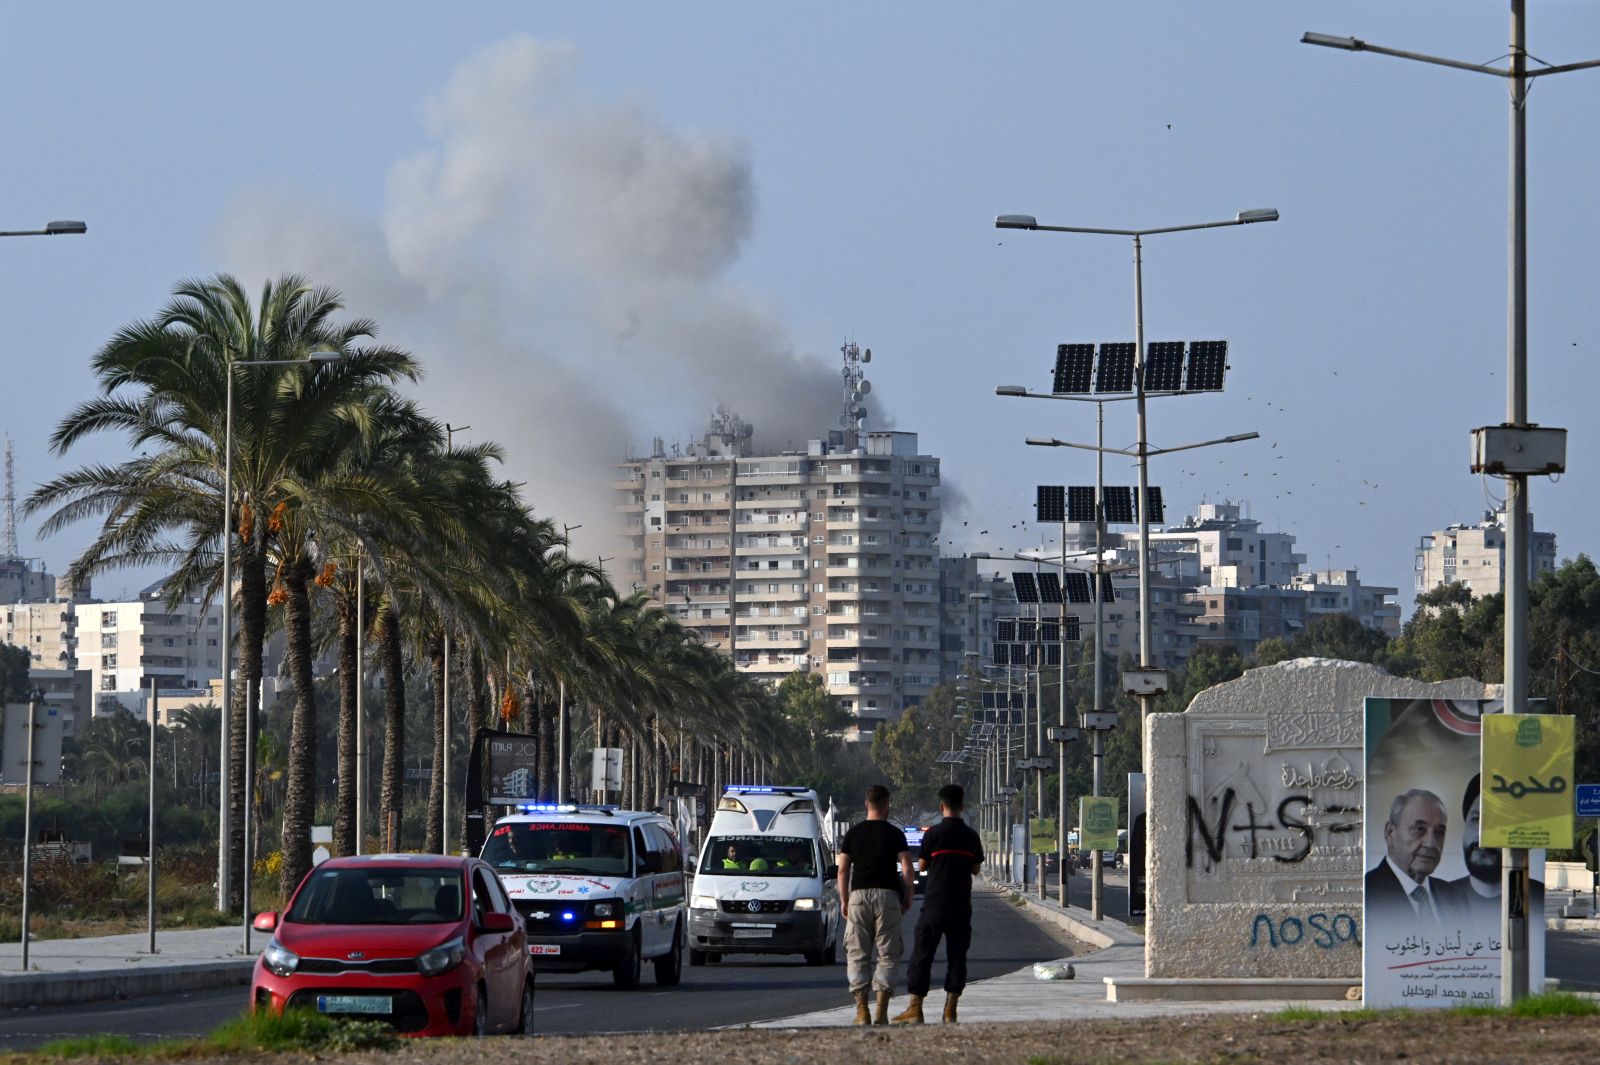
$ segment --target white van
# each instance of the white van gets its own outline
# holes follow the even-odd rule
[[[689,961],[692,966],[718,961],[727,953],[803,954],[808,965],[835,964],[842,934],[834,855],[823,832],[818,799],[813,791],[797,786],[732,786],[721,796],[701,851],[693,886],[690,910]]]

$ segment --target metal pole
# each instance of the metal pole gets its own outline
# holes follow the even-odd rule
[[[1093,591],[1095,606],[1095,622],[1093,680],[1093,704],[1096,714],[1103,712],[1103,599],[1100,586],[1106,579],[1103,560],[1105,521],[1103,504],[1104,482],[1104,450],[1096,452],[1096,567],[1097,577]],[[1103,853],[1098,848],[1092,853],[1091,892],[1091,919],[1098,921],[1103,917]],[[1092,795],[1097,798],[1102,796],[1103,729],[1092,729]],[[1104,448],[1104,401],[1097,403],[1097,448]],[[1140,511],[1143,518],[1142,495]]]
[[[1512,0],[1510,55],[1510,133],[1507,379],[1506,423],[1516,426],[1527,425],[1526,85],[1525,0]],[[1531,531],[1527,475],[1517,474],[1508,479],[1507,506],[1504,653],[1504,704],[1508,713],[1528,712],[1528,620]],[[1502,1004],[1511,1005],[1528,995],[1530,988],[1528,937],[1529,855],[1525,848],[1510,848],[1503,851],[1502,914]]]
[[[729,461],[729,537],[728,554],[730,571],[728,582],[728,653],[736,672],[738,668],[736,631],[737,623],[737,514],[737,439],[731,434],[725,437],[730,448]]]
[[[1136,394],[1138,496],[1137,503],[1139,518],[1139,574],[1138,597],[1139,625],[1139,670],[1151,670],[1150,553],[1148,508],[1145,504],[1148,494],[1148,447],[1144,371],[1145,353],[1142,280],[1142,240],[1135,234],[1135,356],[1134,379]],[[1140,695],[1140,764],[1143,768],[1143,723],[1149,712],[1149,696]]]
[[[247,692],[244,709],[245,738],[244,779],[243,783],[244,801],[242,816],[241,899],[242,905],[242,948],[245,954],[251,953],[252,922],[251,907],[251,886],[254,868],[253,841],[255,835],[252,831],[255,809],[255,743],[258,719],[251,711],[250,697]],[[257,708],[264,703],[264,675],[255,691]]]
[[[156,755],[156,723],[158,712],[158,677],[152,673],[149,712],[149,740],[150,744],[148,804],[147,847],[146,861],[147,865],[148,950],[151,955],[156,953],[156,875],[155,850],[156,806],[155,783]]]
[[[226,406],[224,444],[224,462],[222,610],[222,709],[219,736],[221,756],[219,760],[219,827],[217,907],[220,912],[230,910],[231,855],[230,792],[230,744],[232,695],[231,560],[233,535],[232,490],[233,362],[225,361],[226,385]]]
[[[363,854],[366,808],[365,796],[367,782],[364,705],[364,551],[358,544],[356,576],[356,664],[355,722],[356,736],[355,855]]]
[[[558,679],[557,760],[557,790],[556,799],[558,803],[565,802],[568,788],[567,716],[564,679]]]
[[[29,948],[30,926],[32,831],[31,823],[35,758],[36,706],[43,693],[40,689],[34,688],[28,691],[27,762],[25,772],[25,798],[23,848],[23,871],[21,925],[21,955],[22,969],[25,973],[29,968]]]
[[[1042,636],[1042,623],[1043,605],[1041,601],[1035,603],[1034,680],[1034,720],[1033,749],[1024,749],[1030,758],[1043,754],[1042,695],[1042,677],[1045,666]],[[1032,851],[1032,832],[1031,823],[1026,823],[1028,844],[1025,864],[1036,865],[1036,877],[1038,896],[1041,900],[1045,898],[1045,875],[1043,854],[1039,856],[1036,863]],[[1037,817],[1042,819],[1044,810],[1043,783],[1043,773],[1036,769],[1034,773],[1034,799]],[[1036,586],[1043,564],[1036,559]]]
[[[1068,792],[1067,779],[1069,764],[1069,744],[1058,743],[1057,869],[1060,904],[1063,908],[1069,906],[1068,887]],[[1067,728],[1067,659],[1066,617],[1067,601],[1064,595],[1059,610],[1059,687],[1058,726]],[[1066,512],[1062,509],[1061,550],[1062,580],[1065,584],[1067,552],[1067,529]]]
[[[441,852],[449,855],[449,804],[451,719],[450,714],[450,655],[451,643],[448,631],[443,634],[443,699],[445,719],[444,738],[444,756],[442,760],[442,775],[441,780],[442,802]]]

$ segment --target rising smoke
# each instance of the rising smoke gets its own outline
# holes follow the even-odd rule
[[[390,167],[382,215],[367,219],[278,190],[253,189],[238,195],[221,228],[226,262],[252,289],[268,276],[294,271],[343,291],[349,313],[377,319],[383,341],[416,351],[429,373],[418,396],[439,419],[473,426],[466,439],[499,439],[508,450],[507,475],[527,483],[526,496],[539,513],[585,526],[574,538],[581,552],[611,554],[610,465],[657,435],[687,440],[701,432],[713,407],[724,402],[755,426],[758,444],[776,448],[826,434],[839,418],[840,380],[834,362],[797,351],[769,307],[726,277],[753,228],[756,193],[747,151],[729,138],[671,128],[638,106],[585,100],[573,89],[577,49],[516,36],[469,58],[425,110],[428,147]]]

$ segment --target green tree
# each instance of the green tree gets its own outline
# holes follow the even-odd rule
[[[26,649],[6,643],[0,643],[0,705],[9,702],[26,702],[29,686],[30,655]]]
[[[875,730],[872,745],[873,759],[887,777],[903,816],[937,811],[937,790],[949,778],[949,770],[936,761],[942,752],[960,749],[967,729],[967,716],[956,709],[956,688],[952,685],[939,685],[920,703],[906,708],[897,720],[882,724]]]

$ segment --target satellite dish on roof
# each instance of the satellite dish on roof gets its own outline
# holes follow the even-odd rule
[[[872,353],[870,348],[865,349],[861,359],[862,362],[867,363],[871,361]]]
[[[867,408],[863,405],[855,407],[855,413],[858,418],[865,418],[867,415]]]
[[[863,395],[868,394],[872,391],[870,381],[863,379],[857,384],[857,391]]]

